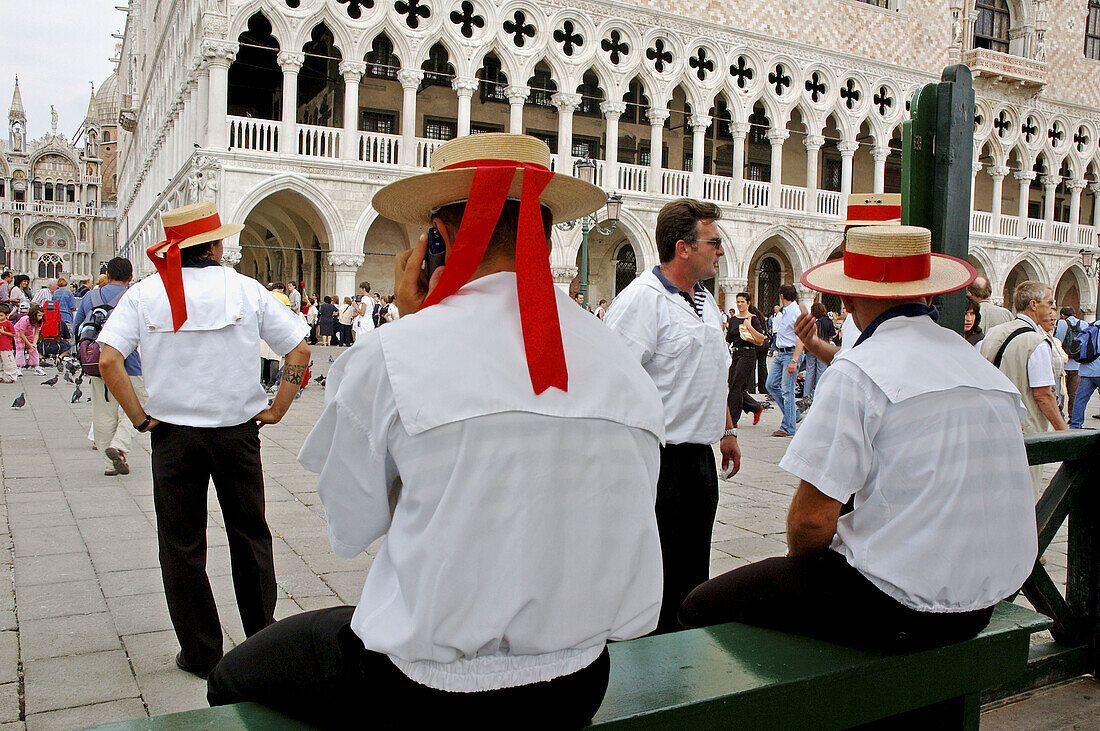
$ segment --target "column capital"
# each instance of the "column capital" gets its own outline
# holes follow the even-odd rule
[[[872,157],[875,162],[884,162],[889,157],[891,150],[889,147],[885,147],[875,146],[871,152]]]
[[[977,160],[972,161],[972,171],[975,176],[984,168],[984,164]]]
[[[338,67],[338,71],[347,83],[358,83],[366,71],[366,64],[363,62],[349,61],[340,61]]]
[[[846,141],[838,143],[837,148],[843,157],[852,157],[859,148],[859,143],[854,141]]]
[[[304,63],[305,54],[301,52],[289,51],[280,51],[277,55],[277,62],[284,73],[298,73]]]
[[[510,104],[521,104],[525,102],[529,96],[530,92],[530,86],[507,85],[504,90],[505,95],[508,99]]]
[[[239,48],[239,42],[208,38],[202,40],[201,51],[203,62],[209,66],[221,66],[227,68],[234,62]]]
[[[397,71],[397,77],[403,89],[416,88],[419,86],[424,77],[424,71],[419,69],[414,69],[402,68]]]
[[[1067,188],[1072,191],[1081,191],[1089,185],[1088,181],[1084,179],[1070,179],[1065,182]]]
[[[712,116],[705,114],[692,114],[689,118],[689,124],[695,132],[708,129],[712,122]]]
[[[555,284],[562,284],[566,285],[570,284],[577,275],[579,270],[576,266],[555,266],[551,268],[552,277]]]
[[[582,96],[576,93],[562,92],[558,91],[551,96],[551,100],[554,105],[559,111],[559,113],[569,112],[571,115],[580,105],[582,100]]]
[[[225,244],[227,245],[223,245],[223,255],[221,261],[223,265],[235,268],[241,260],[242,250],[240,246],[232,246]]]
[[[1100,195],[1100,183],[1093,183],[1089,185],[1089,190],[1096,194]]]
[[[455,77],[452,81],[451,86],[458,96],[467,98],[472,97],[473,93],[478,89],[479,81],[476,77]]]
[[[999,165],[988,166],[987,171],[988,175],[996,180],[1002,180],[1012,171],[1007,166]]]
[[[600,104],[601,111],[607,119],[618,119],[625,113],[627,106],[625,102],[605,101]]]
[[[327,257],[329,263],[335,270],[342,271],[346,271],[350,270],[354,273],[362,264],[365,258],[363,254],[343,252],[330,252]]]
[[[790,132],[785,129],[780,129],[772,128],[767,131],[766,136],[772,146],[781,145],[785,140],[789,138]]]
[[[1033,181],[1037,176],[1035,172],[1031,171],[1017,171],[1013,173],[1013,177],[1018,181]]]
[[[1053,175],[1043,175],[1040,179],[1040,181],[1045,188],[1055,188],[1062,180],[1061,176]]]
[[[825,138],[821,135],[807,135],[804,140],[804,145],[808,151],[818,151],[825,144]]]
[[[744,138],[747,134],[751,126],[748,122],[731,122],[729,126],[731,136],[735,139],[740,138]]]
[[[652,107],[648,109],[647,113],[651,126],[662,126],[669,118],[671,114],[670,110],[665,107]]]

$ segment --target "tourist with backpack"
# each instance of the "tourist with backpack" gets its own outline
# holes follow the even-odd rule
[[[30,304],[26,312],[16,321],[15,328],[18,337],[16,345],[16,364],[20,367],[32,367],[35,374],[45,376],[46,372],[40,368],[39,354],[37,348],[37,343],[45,318],[42,308],[35,304]]]
[[[1087,327],[1087,323],[1076,317],[1076,310],[1071,307],[1062,307],[1060,312],[1061,317],[1055,327],[1054,337],[1061,342],[1063,349],[1069,357],[1065,365],[1066,399],[1066,413],[1072,415],[1074,400],[1079,381],[1079,361],[1073,357],[1073,342],[1080,333]]]
[[[1079,380],[1069,425],[1071,429],[1081,429],[1087,405],[1094,391],[1100,389],[1100,319],[1078,334],[1071,346],[1071,355],[1076,358],[1079,364]]]
[[[105,475],[125,475],[131,471],[126,458],[136,432],[126,417],[120,414],[119,404],[108,392],[99,370],[100,349],[97,340],[102,329],[114,308],[127,290],[133,275],[133,267],[128,259],[117,257],[107,263],[107,283],[92,290],[83,298],[75,318],[74,329],[77,345],[77,353],[83,373],[90,379],[93,408],[93,434],[96,448],[105,460]],[[142,376],[140,357],[135,350],[125,360],[125,370],[143,405],[147,398]]]

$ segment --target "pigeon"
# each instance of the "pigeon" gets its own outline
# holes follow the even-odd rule
[[[328,362],[330,363],[334,363],[334,357],[330,355],[328,358]]]
[[[78,386],[82,384],[83,382],[83,374],[79,375],[78,375],[74,383]]]
[[[25,392],[18,397],[14,400],[12,404],[12,408],[20,408],[24,406],[26,402]]]
[[[70,383],[74,383],[74,381],[70,374],[66,372],[66,373],[62,374],[65,381]]]
[[[55,376],[41,383],[41,385],[51,386],[51,387],[56,385],[60,377],[56,375]]]
[[[327,378],[323,375],[318,375],[318,376],[313,379],[313,380],[319,384],[323,385]]]
[[[72,396],[70,403],[76,403],[83,395],[81,390],[78,385],[75,390]]]

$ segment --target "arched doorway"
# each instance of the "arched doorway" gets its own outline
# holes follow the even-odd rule
[[[1013,303],[1013,294],[1017,286],[1021,283],[1028,280],[1042,280],[1035,267],[1028,260],[1023,260],[1013,267],[1006,278],[1003,290],[1003,306],[1008,309],[1015,311]]]
[[[411,241],[404,225],[380,216],[371,223],[363,242],[364,261],[357,271],[355,280],[356,294],[360,283],[368,281],[371,285],[371,292],[386,295],[392,294],[393,285],[394,257],[411,246]]]
[[[620,285],[620,276],[628,284],[637,274],[639,247],[635,236],[625,221],[619,220],[610,234],[602,234],[596,226],[591,229],[588,238],[588,301],[593,308],[602,299],[611,300],[626,284]],[[574,262],[579,272],[570,285],[570,295],[573,296],[580,291],[580,273],[581,253],[579,245]],[[621,276],[620,273],[620,256],[633,257],[633,263],[628,274],[625,265]],[[599,226],[607,226],[606,222],[601,222]]]
[[[767,238],[757,247],[750,260],[748,283],[750,296],[757,307],[767,316],[771,315],[775,306],[779,305],[779,287],[784,284],[793,284],[799,274],[792,264],[789,254],[793,248],[787,239],[777,234]]]
[[[617,295],[638,276],[637,265],[637,256],[633,246],[630,242],[626,242],[620,247],[615,259],[615,279],[614,294]]]
[[[329,248],[329,235],[319,214],[305,197],[295,191],[283,190],[267,196],[250,211],[244,221],[245,228],[240,235],[241,259],[237,267],[240,272],[261,282],[292,281],[304,284],[305,294],[323,294],[323,288],[333,288],[330,268],[323,255]]]
[[[1085,290],[1084,279],[1081,272],[1076,266],[1072,266],[1063,273],[1055,288],[1055,302],[1057,308],[1072,307],[1080,316],[1082,296]]]
[[[756,280],[756,297],[757,307],[767,315],[773,311],[774,307],[779,305],[779,289],[783,282],[783,275],[780,263],[774,256],[764,256],[757,267]]]

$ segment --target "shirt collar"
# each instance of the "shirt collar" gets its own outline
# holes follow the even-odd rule
[[[1032,326],[1032,328],[1038,332],[1041,331],[1037,325],[1030,317],[1023,313],[1017,313],[1016,317],[1021,320]],[[1041,333],[1045,335],[1045,331]]]
[[[669,292],[675,294],[680,294],[691,299],[690,295],[666,278],[661,271],[659,265],[653,268],[652,272]],[[693,286],[693,293],[699,292],[705,289],[700,282],[696,282]]]
[[[182,267],[187,268],[203,268],[215,266],[221,266],[221,262],[211,258],[209,258],[204,260],[195,262],[194,261],[182,263]]]

